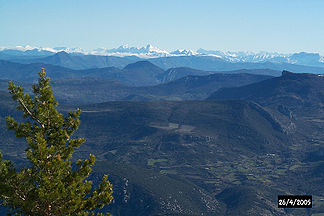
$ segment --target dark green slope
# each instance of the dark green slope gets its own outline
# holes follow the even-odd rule
[[[213,101],[187,101],[185,102],[117,102],[100,104],[83,107],[82,121],[86,127],[81,126],[79,136],[88,136],[88,144],[82,151],[87,152],[91,151],[98,155],[101,166],[105,167],[105,160],[125,166],[131,165],[148,170],[155,176],[164,175],[199,187],[203,194],[217,198],[209,201],[221,203],[221,208],[217,210],[227,215],[247,214],[256,215],[264,214],[279,215],[285,214],[282,210],[275,208],[278,194],[293,193],[300,194],[306,192],[317,197],[324,192],[320,183],[323,179],[316,170],[320,169],[319,162],[310,163],[303,161],[305,154],[315,147],[308,148],[310,142],[300,138],[306,135],[303,130],[298,128],[298,133],[287,133],[285,129],[290,120],[288,116],[264,108],[257,104],[251,102],[237,101],[217,102]],[[130,183],[138,184],[146,191],[152,191],[146,182],[146,175],[139,175],[127,178]],[[237,198],[232,201],[238,204],[233,206],[224,196],[231,196]],[[156,191],[151,193],[155,197],[165,196]],[[307,215],[305,211],[300,210],[292,214]],[[233,190],[242,191],[243,195],[232,194]],[[300,183],[298,176],[308,179]],[[87,135],[87,129],[91,129],[91,136]],[[180,202],[177,197],[173,203]],[[212,210],[205,208],[204,213]],[[155,184],[160,185],[160,178]],[[195,202],[192,206],[200,205]]]
[[[181,141],[186,142],[180,137],[183,135],[189,139],[188,135],[198,134],[207,137],[214,138],[222,142],[227,141],[233,141],[233,146],[243,151],[256,153],[279,152],[283,148],[280,144],[280,140],[285,139],[280,124],[267,112],[260,106],[254,103],[237,101],[229,102],[199,101],[194,101],[172,102],[165,101],[163,102],[114,102],[85,106],[82,118],[83,121],[94,119],[98,120],[95,126],[99,128],[93,131],[94,137],[98,138],[99,134],[109,135],[128,139],[139,139],[149,136],[165,136],[159,132],[166,133],[166,146],[159,147],[165,147],[166,151],[173,151],[172,147],[179,147],[181,146],[168,144],[169,137],[175,136],[173,142]],[[267,137],[280,145],[269,145],[264,139]],[[246,143],[240,142],[240,137],[247,139]],[[86,123],[86,128],[91,126],[91,124]],[[226,148],[230,147],[231,142],[229,142]],[[125,131],[118,131],[121,127]],[[80,131],[83,131],[81,126]]]
[[[255,104],[247,102],[208,102],[192,101],[190,102],[119,102],[100,104],[83,107],[82,122],[78,135],[87,137],[87,144],[79,154],[91,151],[98,156],[99,163],[103,169],[108,171],[110,166],[134,166],[148,171],[157,180],[147,184],[147,174],[142,174],[139,170],[138,175],[132,176],[128,174],[122,174],[131,183],[138,185],[146,191],[151,191],[152,198],[163,197],[170,192],[172,206],[178,204],[181,209],[189,209],[198,214],[202,213],[214,215],[218,212],[225,215],[226,203],[214,198],[216,194],[233,185],[253,185],[258,189],[271,176],[263,178],[263,171],[256,163],[267,158],[268,153],[276,154],[280,157],[285,157],[289,141],[276,121],[269,116],[262,108]],[[190,204],[185,202],[191,196],[195,197],[194,193],[187,190],[192,187],[198,187],[201,199],[205,196],[209,203],[219,203],[219,208],[207,207],[198,201],[192,200]],[[179,180],[187,185],[173,187],[167,178]],[[166,188],[158,191],[154,190],[150,184],[157,185],[164,184]],[[250,163],[251,168],[243,168],[242,161]],[[256,175],[250,179],[248,169]],[[159,211],[165,211],[165,207],[158,206]],[[262,197],[269,202],[271,196]],[[258,213],[263,212],[262,208],[255,209]],[[177,193],[190,194],[178,197]],[[161,180],[160,175],[169,177]],[[106,164],[106,160],[110,161],[113,165]],[[180,213],[176,208],[173,213]],[[125,209],[133,207],[125,205]],[[194,207],[200,209],[193,211]],[[178,188],[183,188],[184,192]]]
[[[220,203],[220,208],[214,210],[227,215],[247,214],[254,215],[284,215],[283,209],[276,209],[277,194],[312,194],[318,200],[324,192],[322,185],[323,177],[320,172],[324,158],[319,159],[315,162],[305,161],[308,155],[318,149],[324,137],[318,133],[324,129],[317,121],[301,118],[292,118],[268,107],[264,108],[254,102],[234,101],[217,102],[213,101],[186,101],[182,102],[117,102],[100,104],[82,107],[84,111],[82,118],[85,127],[81,126],[79,135],[88,137],[88,145],[84,148],[84,152],[92,151],[97,155],[103,168],[106,160],[116,164],[131,165],[153,172],[152,175],[162,175],[195,185],[206,195],[211,203]],[[152,191],[146,182],[147,178],[139,175],[135,177],[129,177],[129,181],[147,190]],[[290,214],[307,215],[306,210],[294,210]],[[237,204],[233,206],[225,197],[232,196]],[[182,203],[186,210],[191,206],[201,205],[195,202],[189,205]],[[155,190],[153,197],[166,196]],[[320,206],[318,202],[313,210],[320,211]],[[287,130],[292,124],[296,126],[295,130]],[[91,129],[91,136],[87,135],[87,129]],[[205,213],[213,210],[205,207]],[[180,202],[177,197],[173,203]],[[300,182],[300,177],[306,181]],[[316,126],[316,130],[310,133]],[[160,184],[158,179],[156,185]]]

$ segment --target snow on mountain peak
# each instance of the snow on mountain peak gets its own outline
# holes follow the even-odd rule
[[[150,44],[148,44],[145,49],[146,51],[157,52],[161,52],[162,51],[163,53],[163,50],[162,50],[157,47],[155,47]]]
[[[85,53],[87,52],[80,48],[76,48],[58,47],[53,48],[30,46],[31,45],[28,45],[24,46],[6,47],[2,47],[1,50],[15,50],[23,52],[32,51],[33,51],[34,55],[36,53],[48,52],[55,53],[64,51],[68,53]]]
[[[107,49],[97,49],[90,52],[91,54],[98,55],[103,55],[122,56],[120,57],[127,56],[131,56],[133,55],[144,58],[155,57],[159,57],[168,56],[169,54],[168,52],[160,49],[149,44],[147,46],[138,48],[139,47],[131,47],[127,45],[123,45],[118,47],[119,48]]]
[[[142,58],[152,58],[172,56],[210,56],[220,58],[229,62],[250,62],[254,63],[263,62],[276,62],[297,64],[315,66],[321,66],[324,62],[324,56],[322,56],[317,53],[308,53],[304,52],[288,54],[283,54],[275,52],[240,52],[226,51],[212,50],[198,49],[197,51],[182,49],[178,49],[174,51],[170,52],[161,49],[150,44],[142,47],[132,47],[126,44],[127,45],[122,45],[117,48],[108,49],[103,47],[88,51],[78,48],[59,47],[49,48],[37,47],[28,45],[24,46],[6,47],[0,47],[0,52],[5,52],[10,55],[19,55],[42,56],[46,56],[63,51],[75,55],[86,54],[110,56],[117,56],[121,57],[128,56],[136,56]]]
[[[257,52],[259,53],[253,52],[244,52],[240,51],[238,52],[226,51],[208,50],[200,49],[196,51],[202,55],[204,55],[217,56],[227,61],[234,62],[256,62],[275,61],[273,62],[282,61],[286,62],[288,61],[288,57],[292,55],[290,54],[282,54],[274,52]]]
[[[18,50],[23,52],[31,50],[34,50],[39,52],[44,51],[54,52],[55,50],[51,48],[36,47],[28,45],[24,46],[18,46],[6,48],[7,49]]]
[[[170,53],[171,54],[173,55],[186,56],[198,55],[199,53],[192,50],[178,49]]]
[[[88,52],[80,48],[76,47],[77,48],[60,47],[56,47],[55,49],[54,47],[55,52],[61,52],[63,51],[69,53],[77,53],[88,54]]]

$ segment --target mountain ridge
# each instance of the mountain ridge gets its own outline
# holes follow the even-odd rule
[[[232,51],[206,50],[201,48],[196,51],[183,49],[178,49],[169,52],[148,44],[147,46],[138,48],[139,47],[131,47],[127,45],[123,45],[117,48],[108,49],[106,48],[100,48],[88,51],[78,48],[69,48],[65,47],[49,48],[33,47],[28,45],[24,47],[20,46],[9,48],[3,46],[0,50],[0,58],[4,60],[11,60],[20,56],[24,58],[24,59],[50,56],[60,52],[66,52],[74,56],[90,55],[94,55],[116,57],[135,57],[143,59],[184,56],[208,56],[218,58],[230,63],[263,63],[267,62],[278,63],[285,63],[319,67],[324,67],[324,57],[318,53],[312,53],[302,52],[285,54],[274,52],[248,52],[240,51],[236,52]]]
[[[36,80],[37,76],[36,72],[43,68],[47,71],[49,76],[54,80],[66,78],[88,77],[107,78],[114,79],[124,83],[125,84],[133,86],[150,86],[167,82],[189,75],[206,75],[216,73],[248,73],[250,72],[255,74],[270,75],[277,76],[281,72],[273,70],[263,70],[233,71],[208,71],[198,70],[186,67],[180,68],[172,68],[165,71],[151,62],[146,60],[144,61],[136,61],[127,65],[122,69],[115,67],[109,67],[86,69],[78,70],[67,68],[60,66],[43,63],[34,63],[26,64],[18,63],[2,60],[0,60],[0,79],[8,79],[12,80],[32,82]],[[64,57],[67,54],[63,54]]]
[[[63,52],[41,58],[40,57],[34,58],[23,58],[5,59],[5,60],[24,64],[31,63],[38,63],[51,64],[77,70],[86,69],[90,69],[108,67],[116,67],[121,69],[130,64],[139,61],[149,61],[164,70],[179,67],[187,67],[198,70],[213,71],[225,71],[245,69],[269,69],[282,71],[283,70],[288,70],[301,73],[309,72],[312,73],[324,73],[324,67],[316,66],[309,66],[280,62],[271,62],[267,61],[263,62],[231,62],[215,56],[202,56],[198,55],[186,56],[174,56],[153,58],[145,59],[132,56],[123,57],[111,56],[87,55],[73,55]]]
[[[301,106],[304,107],[308,102],[319,107],[324,103],[324,90],[322,86],[324,86],[324,77],[320,75],[308,73],[294,73],[286,71],[282,71],[282,76],[273,78],[259,82],[240,87],[228,88],[219,89],[219,90],[210,95],[209,100],[230,100],[234,99],[247,100],[252,100],[264,105],[268,105],[272,103],[279,103],[289,107],[295,109]]]

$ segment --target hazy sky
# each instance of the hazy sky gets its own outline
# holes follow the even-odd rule
[[[112,48],[125,44],[132,46],[144,46],[148,44],[170,51],[178,48],[195,50],[199,48],[229,51],[274,51],[286,53],[303,51],[324,53],[324,0],[0,0],[0,46],[30,45],[34,46],[51,47],[63,46],[90,49],[101,47]]]

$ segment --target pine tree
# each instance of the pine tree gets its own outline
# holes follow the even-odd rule
[[[19,123],[11,117],[6,117],[7,125],[9,129],[14,131],[17,137],[21,137],[26,139],[28,146],[26,153],[27,158],[30,162],[30,166],[17,171],[12,162],[3,160],[1,153],[0,156],[0,196],[1,204],[10,208],[14,214],[19,215],[46,216],[77,215],[77,216],[100,215],[104,214],[93,213],[98,209],[101,209],[112,201],[112,186],[105,175],[97,190],[92,188],[92,182],[86,180],[92,170],[91,168],[95,162],[95,156],[91,155],[87,160],[79,160],[74,164],[71,163],[72,153],[86,140],[83,138],[72,139],[71,137],[78,127],[80,123],[79,117],[82,112],[78,109],[74,112],[69,112],[67,117],[58,112],[56,108],[58,104],[55,100],[50,84],[50,79],[47,77],[43,68],[39,75],[38,84],[32,85],[34,96],[32,97],[23,91],[22,86],[15,86],[13,82],[9,82],[9,91],[13,99],[18,102],[17,109],[23,111],[24,122]]]

